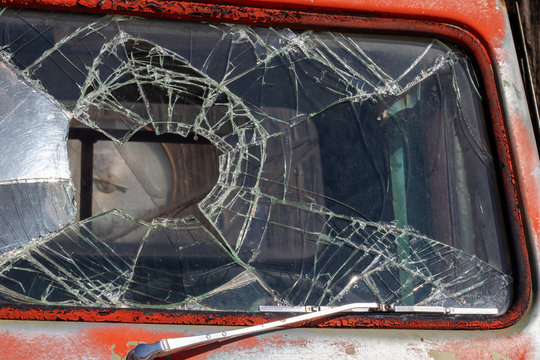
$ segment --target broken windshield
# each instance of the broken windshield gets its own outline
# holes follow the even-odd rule
[[[361,302],[386,304],[494,308],[503,313],[510,302],[511,288],[505,229],[480,88],[473,65],[461,49],[434,39],[249,27],[241,25],[157,21],[115,16],[103,17],[7,10],[1,14],[0,125],[2,130],[0,234],[0,301],[6,304],[31,304],[117,308],[130,307],[224,311],[257,311],[261,305],[336,305]]]

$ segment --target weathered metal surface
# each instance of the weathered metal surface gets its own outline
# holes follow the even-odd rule
[[[389,357],[404,359],[434,359],[438,360],[451,359],[535,359],[533,336],[524,331],[470,332],[436,331],[429,332],[416,330],[403,331],[395,330],[343,330],[291,329],[286,331],[271,332],[261,336],[245,338],[216,345],[204,346],[171,356],[171,359],[250,359],[261,358],[270,359],[280,357],[288,359],[326,358],[349,359],[385,359]],[[194,326],[180,329],[175,326],[125,325],[109,324],[98,326],[80,323],[60,323],[38,324],[30,322],[10,323],[4,324],[0,344],[3,358],[10,359],[93,359],[120,360],[126,355],[127,351],[137,345],[139,341],[152,342],[167,337],[202,334],[216,330],[215,327]]]
[[[246,1],[231,2],[227,5],[164,1],[33,1],[4,1],[0,3],[10,6],[27,6],[75,11],[106,12],[110,11],[164,18],[186,18],[193,20],[220,21],[224,20],[261,25],[281,24],[326,27],[357,28],[378,28],[386,31],[409,29],[413,31],[436,33],[456,39],[462,37],[481,62],[484,79],[499,84],[500,105],[497,101],[490,103],[496,137],[506,146],[498,149],[505,166],[508,197],[515,205],[512,210],[515,220],[524,224],[524,230],[519,237],[516,252],[521,255],[517,262],[520,272],[517,301],[503,319],[462,323],[442,320],[436,317],[424,321],[414,317],[406,318],[362,319],[347,317],[329,321],[321,325],[412,328],[496,328],[516,324],[507,329],[487,331],[456,331],[345,329],[292,329],[193,350],[174,358],[212,359],[223,358],[368,358],[499,359],[530,359],[538,357],[540,324],[537,301],[529,305],[530,286],[529,269],[535,276],[538,270],[540,246],[540,171],[537,151],[511,35],[503,3],[499,1],[389,1]],[[66,359],[121,359],[138,341],[153,342],[162,338],[214,332],[216,328],[185,326],[100,324],[50,321],[57,319],[95,321],[156,322],[152,314],[140,311],[56,310],[3,308],[0,313],[3,318],[48,320],[39,322],[3,321],[0,354],[7,359],[61,358]],[[205,323],[218,325],[237,324],[258,324],[267,319],[263,317],[214,316],[162,314],[160,321],[185,324]],[[375,15],[387,18],[383,21],[368,17],[360,18],[351,14]],[[496,89],[487,85],[488,97],[497,100]],[[487,69],[492,66],[495,73],[492,79]],[[325,15],[315,14],[304,10],[323,11]],[[415,19],[405,23],[394,18]],[[438,21],[453,25],[433,25]],[[500,110],[504,118],[495,116]]]

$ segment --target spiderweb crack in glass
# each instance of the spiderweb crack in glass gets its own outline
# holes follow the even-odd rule
[[[36,14],[5,11],[0,18],[5,36],[1,47],[5,54],[0,70],[2,143],[2,183],[0,190],[19,195],[2,194],[1,210],[3,253],[0,257],[0,297],[3,302],[109,307],[149,307],[200,310],[256,311],[260,305],[334,305],[352,302],[375,302],[390,304],[507,308],[512,278],[505,274],[504,256],[489,243],[502,238],[498,203],[489,192],[497,194],[484,126],[476,119],[481,111],[475,78],[467,58],[459,51],[438,41],[402,39],[228,25],[160,22],[120,17],[51,16],[45,21]],[[138,220],[118,209],[66,226],[74,217],[65,141],[70,117],[106,135],[119,144],[127,142],[134,133],[150,125],[157,134],[202,135],[223,153],[219,158],[219,179],[211,191],[198,205],[211,229],[193,217]],[[452,169],[465,162],[467,167],[441,176],[438,168]],[[489,191],[476,196],[468,183]],[[116,115],[113,122],[97,115],[104,112]],[[44,220],[49,211],[55,212],[55,220]],[[124,131],[120,137],[113,137],[111,129]],[[424,145],[423,161],[415,160]],[[46,178],[49,182],[33,182],[30,178]],[[18,116],[13,108],[30,113]],[[24,128],[24,140],[15,136]],[[448,224],[436,224],[446,215]],[[386,46],[401,52],[397,57]],[[430,105],[419,110],[419,102]]]

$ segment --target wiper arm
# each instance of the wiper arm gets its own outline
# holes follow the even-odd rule
[[[355,303],[334,307],[298,306],[260,306],[259,310],[263,312],[304,312],[304,314],[259,325],[228,331],[219,332],[203,335],[164,339],[151,344],[141,344],[137,346],[128,353],[126,360],[150,360],[202,345],[218,342],[241,336],[259,333],[275,328],[310,320],[316,320],[340,313],[363,313],[373,311],[403,313],[423,313],[457,315],[497,315],[499,311],[495,308],[465,308],[430,306],[391,306],[375,303]]]
[[[405,313],[445,314],[448,315],[498,315],[498,308],[472,308],[454,307],[432,306],[412,305],[414,306],[390,305],[378,304],[377,308],[370,308],[370,310],[376,310],[382,312]],[[294,306],[260,306],[258,311],[265,312],[283,313],[300,312],[309,312],[332,308],[332,307],[295,306]],[[358,312],[353,310],[352,312]]]
[[[202,345],[222,341],[241,336],[254,334],[275,328],[305,321],[323,318],[334,314],[348,312],[366,312],[379,309],[379,304],[375,303],[354,303],[341,306],[333,307],[317,307],[309,306],[295,307],[298,311],[307,313],[285,319],[228,331],[219,332],[203,335],[165,339],[156,342],[151,344],[141,344],[137,346],[128,353],[126,360],[149,360],[168,355]]]

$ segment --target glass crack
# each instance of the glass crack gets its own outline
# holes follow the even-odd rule
[[[3,129],[0,183],[2,203],[0,211],[0,298],[7,303],[39,304],[96,307],[136,307],[199,310],[256,311],[260,305],[334,305],[359,302],[456,307],[495,307],[502,313],[509,304],[511,284],[504,247],[504,228],[480,96],[469,59],[457,48],[436,40],[261,28],[236,25],[161,22],[130,18],[81,16],[54,14],[45,21],[39,14],[6,9],[0,17],[3,34],[0,70],[0,125]],[[143,219],[117,209],[76,222],[66,140],[70,127],[93,129],[111,139],[157,210]],[[127,142],[145,130],[206,139],[219,151],[219,177],[209,192],[185,193],[186,203],[167,208],[171,190],[155,181],[148,161],[139,160]],[[131,191],[115,174],[103,172],[92,176],[102,192]],[[195,204],[202,217],[176,216]]]

